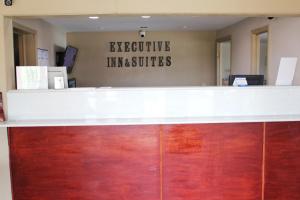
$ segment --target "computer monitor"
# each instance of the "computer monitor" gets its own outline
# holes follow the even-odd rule
[[[49,89],[55,89],[55,78],[59,78],[63,80],[63,88],[68,88],[68,80],[67,71],[66,67],[48,67],[48,85]]]
[[[232,86],[235,79],[236,78],[246,78],[248,86],[249,85],[264,85],[264,75],[230,75],[229,78],[229,85]]]

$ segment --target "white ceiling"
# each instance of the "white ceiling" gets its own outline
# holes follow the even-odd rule
[[[221,29],[236,23],[246,18],[247,17],[235,16],[153,16],[149,19],[144,19],[139,16],[101,16],[96,20],[92,20],[87,17],[89,16],[69,16],[65,17],[43,17],[42,19],[55,26],[57,26],[69,32],[91,32],[124,31],[135,31],[139,30],[144,26],[149,27],[145,30],[156,31],[178,31],[182,30],[207,31],[212,31]]]

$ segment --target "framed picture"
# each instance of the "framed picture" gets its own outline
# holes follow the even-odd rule
[[[72,79],[68,79],[68,84],[69,88],[76,88],[76,79],[74,78],[70,78]]]

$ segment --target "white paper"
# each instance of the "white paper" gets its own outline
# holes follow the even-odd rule
[[[236,77],[233,83],[233,86],[247,86],[248,85],[247,81],[245,77]]]
[[[49,64],[49,57],[48,50],[44,49],[38,49],[38,65],[41,66],[48,66]]]
[[[277,77],[276,84],[276,85],[283,86],[287,86],[292,85],[293,80],[296,67],[298,58],[296,57],[284,57],[282,58],[281,59],[280,64]]]
[[[54,77],[54,89],[64,89],[64,77]]]
[[[47,67],[35,66],[18,66],[16,67],[17,77],[17,89],[48,89],[48,76]]]

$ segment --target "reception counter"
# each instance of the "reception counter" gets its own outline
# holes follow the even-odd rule
[[[185,87],[177,88],[85,88],[61,90],[30,90],[12,91],[8,92],[8,121],[1,126],[20,126],[91,125],[126,125],[149,124],[171,124],[196,123],[250,122],[289,121],[296,121],[300,120],[300,87]]]
[[[8,128],[12,187],[14,200],[33,199],[59,199],[117,200],[121,199],[168,200],[198,199],[219,200],[262,200],[300,199],[300,87],[183,87],[179,88],[88,88],[63,90],[25,91],[8,91],[8,121],[0,125]]]

